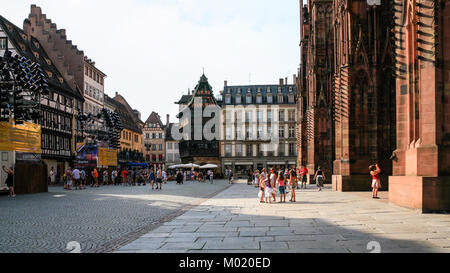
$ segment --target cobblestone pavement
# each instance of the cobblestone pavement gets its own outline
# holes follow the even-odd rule
[[[297,191],[297,203],[290,203],[288,197],[287,203],[260,204],[257,198],[258,189],[243,183],[238,183],[160,227],[146,234],[137,240],[119,249],[117,253],[152,253],[165,252],[188,253],[223,253],[262,252],[300,252],[365,253],[374,251],[407,253],[412,252],[450,252],[450,214],[420,214],[414,211],[391,204],[383,200],[373,200],[370,195],[334,192],[328,188],[319,193],[313,185],[308,185],[309,189]]]
[[[53,253],[70,252],[66,249],[68,242],[75,241],[81,243],[81,252],[111,252],[145,234],[202,202],[229,186],[228,182],[223,180],[215,180],[213,186],[209,183],[189,182],[183,185],[176,185],[175,181],[163,185],[163,191],[151,190],[150,186],[142,186],[128,187],[111,185],[102,187],[68,191],[60,187],[49,187],[49,193],[26,195],[19,195],[13,199],[7,196],[0,196],[0,253],[20,252],[31,253]]]

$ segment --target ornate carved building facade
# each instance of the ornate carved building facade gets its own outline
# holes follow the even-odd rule
[[[309,0],[307,5],[301,8],[301,64],[298,80],[299,113],[298,140],[298,163],[309,166],[310,171],[321,164],[332,179],[333,189],[339,191],[370,190],[370,178],[368,174],[368,166],[376,162],[382,167],[382,184],[390,189],[390,200],[395,203],[424,210],[450,208],[450,185],[449,181],[450,165],[449,151],[450,121],[449,93],[446,88],[450,85],[448,56],[450,31],[445,24],[450,22],[450,1],[414,0],[381,0],[379,5],[369,5],[367,0]]]

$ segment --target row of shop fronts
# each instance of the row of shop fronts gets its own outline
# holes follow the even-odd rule
[[[295,168],[297,163],[296,162],[296,158],[294,157],[285,158],[281,157],[277,157],[275,158],[263,159],[259,159],[251,161],[245,158],[234,158],[232,161],[228,159],[226,160],[222,160],[222,170],[232,170],[235,178],[247,178],[250,171],[266,169],[268,170],[272,168],[277,169],[286,169]]]

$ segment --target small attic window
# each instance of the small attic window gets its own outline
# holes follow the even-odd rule
[[[62,77],[58,77],[59,82],[62,83],[63,83],[63,78]]]
[[[24,34],[21,35],[24,40],[27,40],[27,36]]]
[[[46,59],[48,58],[45,59],[48,65],[51,65],[51,63],[50,59]]]
[[[19,44],[21,49],[24,50],[25,50],[25,45],[21,43]]]
[[[36,48],[40,48],[39,43],[38,42],[34,42],[34,44]]]
[[[10,24],[6,24],[7,27],[9,31],[12,31],[13,30],[11,25]]]
[[[34,56],[37,58],[39,58],[39,54],[37,52],[33,52]]]
[[[50,72],[48,71],[47,73],[50,79],[51,77],[52,79],[52,72]]]

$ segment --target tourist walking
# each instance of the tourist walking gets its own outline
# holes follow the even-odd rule
[[[124,169],[122,172],[122,180],[123,186],[127,186],[128,177],[128,173],[127,169]]]
[[[114,184],[115,186],[117,182],[116,179],[118,175],[117,176],[117,171],[115,168],[111,173],[111,178],[113,186]]]
[[[213,180],[214,174],[212,170],[209,170],[209,175],[210,183],[213,184]]]
[[[72,172],[74,182],[74,186],[75,190],[80,189],[81,191],[81,174],[79,169],[77,168],[75,168]]]
[[[49,173],[50,180],[50,184],[52,187],[55,183],[56,177],[56,173],[53,167],[51,167],[51,169]]]
[[[286,187],[286,182],[285,177],[282,171],[280,171],[277,180],[277,184],[279,189],[280,195],[280,199],[279,203],[285,203],[286,201],[286,191],[285,193]],[[284,202],[283,200],[284,198]]]
[[[378,191],[380,187],[381,189],[381,184],[379,175],[381,171],[378,164],[374,164],[369,167],[370,173],[370,174],[372,177],[372,185],[373,191],[372,189],[373,198],[375,199],[379,199],[378,195]]]
[[[273,200],[275,203],[276,201],[276,193],[275,189],[276,185],[277,176],[274,169],[272,167],[270,171],[271,172],[269,178],[271,189]]]
[[[108,170],[106,168],[103,172],[103,185],[105,185],[109,184],[108,174]]]
[[[12,197],[16,197],[14,190],[14,171],[10,168],[3,166],[2,167],[3,171],[7,174],[7,177],[5,183],[7,186],[9,190],[9,196]]]
[[[155,179],[155,175],[153,169],[150,170],[150,176],[149,174],[150,178],[150,182],[152,187],[152,190],[154,190]]]
[[[256,187],[260,186],[259,185],[259,179],[260,177],[259,172],[260,171],[256,170],[253,175],[254,185]]]
[[[86,189],[86,173],[84,169],[82,169],[80,173],[80,181],[82,189]]]
[[[290,175],[291,193],[291,197],[290,202],[296,202],[296,195],[295,190],[298,186],[297,174],[296,174],[295,170],[291,170]]]
[[[167,185],[167,174],[165,170],[162,171],[162,177],[165,185],[166,183]]]
[[[264,189],[265,203],[272,203],[273,191],[271,185],[270,178],[266,178],[265,180],[264,178]]]
[[[233,184],[234,180],[233,171],[231,170],[229,170],[228,174],[229,184]]]
[[[326,179],[324,171],[321,168],[321,166],[319,166],[317,171],[316,171],[314,179],[316,182],[317,188],[318,186],[318,191],[322,191],[323,185],[323,181]]]
[[[177,185],[178,184],[183,184],[183,175],[181,171],[179,169],[176,176]]]
[[[73,185],[73,175],[70,167],[66,170],[65,174],[66,180],[66,188],[67,190],[71,190],[71,186]]]
[[[91,174],[93,178],[93,184],[92,182],[91,187],[99,187],[98,182],[98,172],[96,168],[94,168],[94,169],[91,173]]]
[[[162,190],[162,174],[161,169],[158,168],[157,170],[156,179],[157,187],[156,189]],[[159,188],[158,186],[159,183]]]
[[[307,170],[306,166],[302,166],[300,171],[301,179],[301,187],[302,189],[306,189],[307,178],[308,172],[308,168]]]

